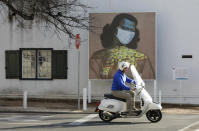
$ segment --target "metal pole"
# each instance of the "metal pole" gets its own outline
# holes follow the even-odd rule
[[[91,82],[92,81],[88,80],[88,103],[91,103]]]
[[[154,102],[157,102],[157,84],[155,79],[154,82]]]
[[[161,93],[161,89],[159,89],[159,103],[161,106],[161,100],[162,94]]]
[[[181,80],[179,80],[180,82],[180,108],[182,104],[182,89]]]
[[[24,91],[23,94],[23,108],[26,109],[27,107],[27,91]]]
[[[78,110],[80,110],[80,86],[79,88],[80,82],[80,51],[78,49]]]
[[[83,88],[83,110],[87,110],[87,88]]]

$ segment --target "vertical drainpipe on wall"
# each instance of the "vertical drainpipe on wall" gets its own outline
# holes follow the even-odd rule
[[[155,46],[156,44],[155,49],[155,58],[156,60],[155,71],[156,69],[155,73],[155,77],[156,77],[154,81],[154,102],[158,103],[156,102],[158,102],[157,99],[157,93],[158,89],[157,84],[157,17],[156,19],[157,15],[157,12],[155,15]]]
[[[20,84],[23,92],[23,107],[25,109],[27,108],[27,92],[26,89],[24,89],[24,84],[22,80],[19,80],[20,81]],[[20,40],[21,42],[20,43],[21,43],[20,48],[23,48],[24,47],[24,29],[23,28],[20,28]],[[22,21],[24,23],[24,22]],[[22,68],[22,67],[21,67]],[[22,69],[23,70],[23,69]]]
[[[158,68],[158,63],[157,65],[158,61],[158,58],[156,57],[160,56],[157,54],[158,52],[158,43],[157,45],[158,40],[157,39],[158,39],[157,35],[158,33],[157,32],[157,28],[158,20],[157,22],[158,19],[157,18],[159,14],[159,10],[157,10],[155,16],[155,23],[156,21],[155,26],[156,34],[155,35],[156,39],[155,40],[156,40],[155,45],[156,43],[156,49],[155,50],[156,52],[155,51],[156,55],[155,54],[156,58],[156,74],[155,73],[156,77],[156,84],[157,87],[156,92],[156,96],[158,91],[158,99],[159,97],[158,101],[155,102],[158,102],[161,106],[162,97],[161,99],[162,95],[161,86],[159,87],[157,86],[158,84],[158,72],[157,74]]]

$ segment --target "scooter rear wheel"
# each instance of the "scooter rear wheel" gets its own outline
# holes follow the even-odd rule
[[[109,122],[113,120],[114,118],[110,116],[105,115],[105,111],[101,110],[99,110],[99,115],[100,119],[104,121],[105,122]]]
[[[160,121],[162,117],[162,114],[160,110],[149,110],[146,114],[147,119],[152,122],[154,123]]]

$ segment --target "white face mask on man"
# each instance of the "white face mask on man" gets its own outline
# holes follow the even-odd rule
[[[119,26],[118,29],[117,35],[116,35],[121,44],[125,44],[123,45],[129,44],[134,37],[135,36],[135,32],[121,29]]]

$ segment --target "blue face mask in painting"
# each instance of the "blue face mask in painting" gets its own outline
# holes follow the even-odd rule
[[[116,36],[120,42],[120,43],[125,45],[129,44],[134,37],[135,36],[135,32],[127,30],[122,29],[119,27],[118,26],[118,31]]]

